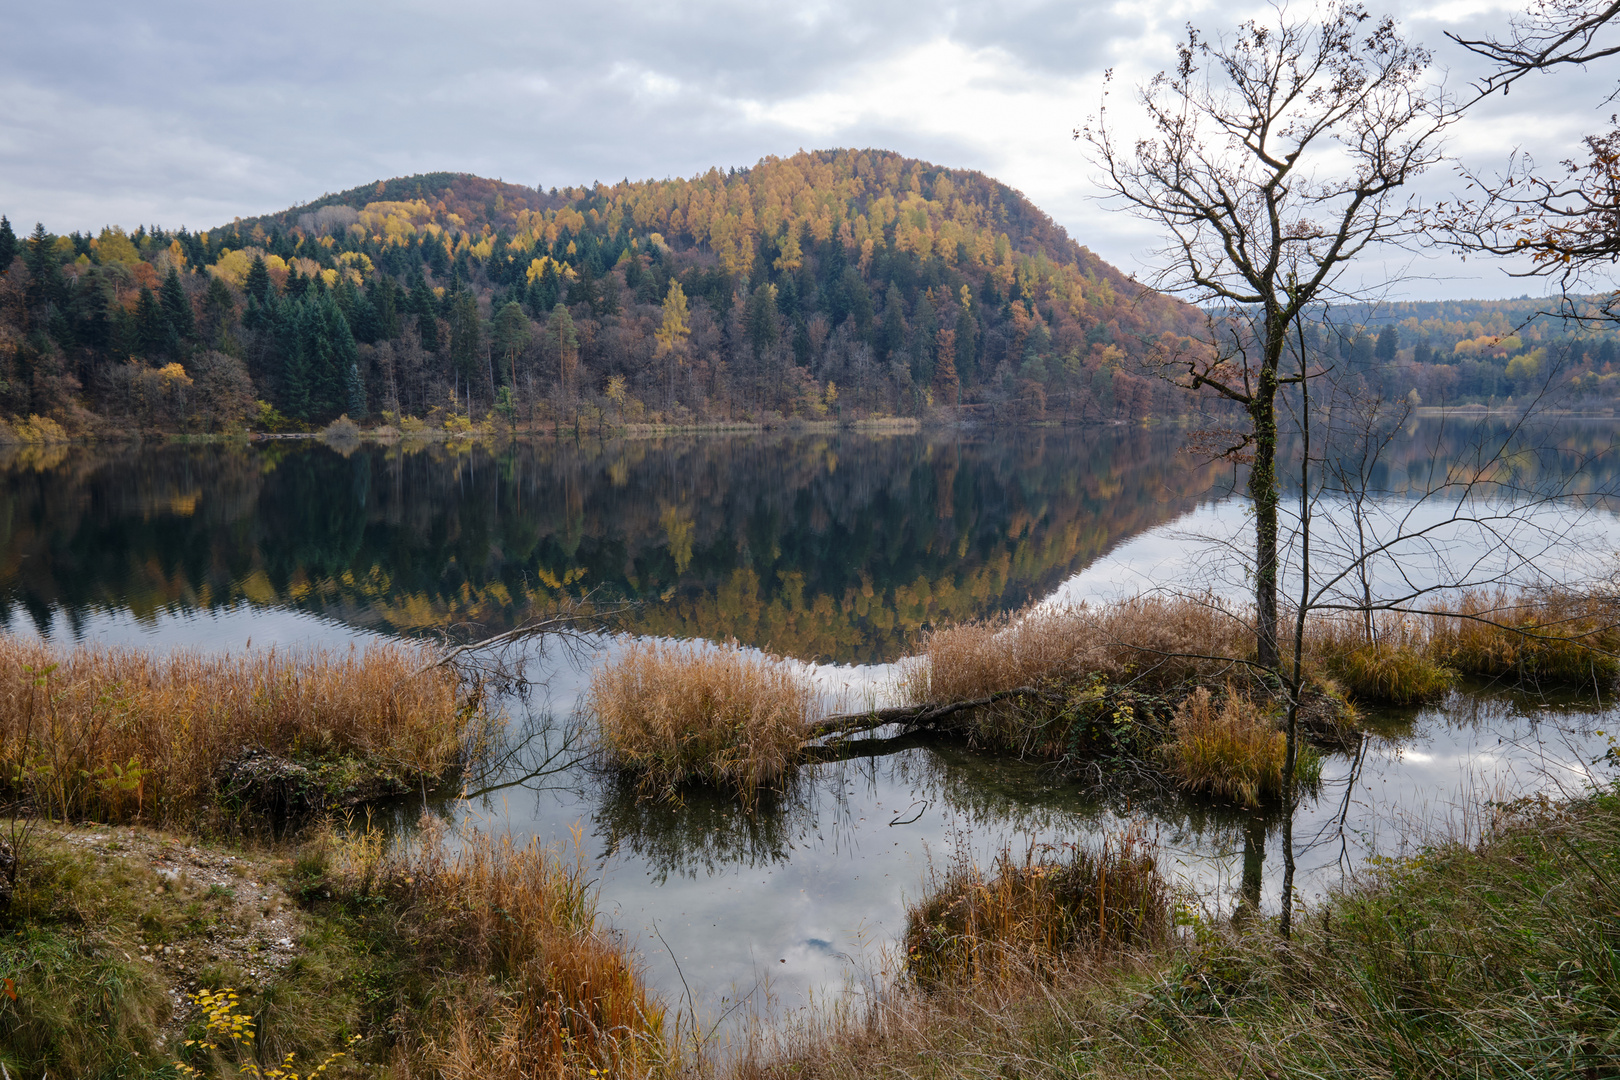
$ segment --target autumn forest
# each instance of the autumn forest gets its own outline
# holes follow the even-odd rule
[[[12,432],[311,430],[340,417],[416,430],[594,425],[738,423],[921,416],[948,410],[962,420],[1091,422],[1181,416],[1192,406],[1186,392],[1153,374],[1154,361],[1206,332],[1206,314],[1130,279],[1082,247],[1020,194],[979,173],[941,168],[889,152],[840,150],[764,159],[753,167],[691,178],[545,190],[445,172],[377,182],[282,212],[199,231],[109,227],[62,235],[0,223],[0,411]],[[1409,304],[1323,315],[1312,329],[1313,347],[1381,390],[1431,403],[1497,402],[1557,366],[1560,384],[1580,398],[1615,398],[1615,341],[1535,318],[1534,303]]]

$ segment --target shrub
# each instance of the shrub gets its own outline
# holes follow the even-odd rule
[[[1423,643],[1382,636],[1375,642],[1341,643],[1337,641],[1319,646],[1326,666],[1347,694],[1360,701],[1405,706],[1433,701],[1443,696],[1456,681],[1457,672],[1434,660]]]
[[[1620,672],[1620,607],[1614,597],[1551,591],[1539,593],[1471,593],[1463,596],[1445,613],[1431,617],[1431,653],[1464,675],[1488,678],[1512,677],[1518,679],[1583,685],[1612,683]]]
[[[452,669],[427,665],[427,652],[391,644],[359,650],[288,653],[272,650],[236,656],[177,652],[160,656],[133,649],[88,645],[62,651],[43,642],[0,636],[0,792],[31,801],[37,811],[57,818],[184,823],[215,794],[222,767],[253,751],[284,774],[290,766],[283,760],[361,761],[360,772],[386,772],[405,782],[437,781],[463,762],[475,735],[476,701],[465,697]]]
[[[329,868],[322,887],[371,920],[385,933],[422,1002],[397,1002],[398,1015],[412,1017],[423,1065],[452,1080],[508,1077],[641,1075],[665,1058],[664,1007],[649,994],[621,938],[596,926],[596,898],[583,857],[566,858],[553,847],[475,832],[460,835],[449,845],[443,826],[425,817],[415,844],[389,846],[374,832],[324,838]]]
[[[637,778],[644,792],[669,796],[679,784],[695,780],[726,787],[752,801],[761,787],[779,784],[794,765],[816,702],[809,681],[784,663],[750,655],[737,646],[633,642],[621,657],[594,672],[584,707],[595,722],[601,751],[610,765]]]
[[[1019,615],[949,627],[930,633],[917,662],[906,677],[905,690],[914,703],[975,699],[1010,689],[1053,682],[1084,682],[1089,675],[1099,674],[1112,681],[1128,680],[1140,688],[1164,689],[1198,679],[1216,678],[1232,666],[1220,656],[1241,657],[1252,651],[1239,620],[1209,599],[1142,597],[1095,607],[1036,608]]]
[[[1172,723],[1173,738],[1161,749],[1167,770],[1187,789],[1230,799],[1251,807],[1281,793],[1286,754],[1286,737],[1269,715],[1245,695],[1237,693],[1229,685],[1219,709],[1208,689],[1200,686],[1179,705]],[[1297,747],[1296,780],[1312,784],[1320,776],[1321,760],[1302,740]]]
[[[908,971],[923,987],[999,981],[1031,971],[1050,971],[1061,955],[1080,948],[1097,950],[1144,946],[1161,941],[1172,923],[1173,896],[1157,867],[1153,846],[1132,830],[1105,841],[1097,851],[1073,845],[1066,857],[1051,858],[1029,852],[1020,864],[1004,850],[987,879],[977,866],[965,863],[954,866],[923,900],[909,908],[904,944]]]
[[[344,414],[331,422],[322,429],[320,434],[323,441],[330,443],[344,443],[351,444],[358,441],[361,433],[361,427]]]

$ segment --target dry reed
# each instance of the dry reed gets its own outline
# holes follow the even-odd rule
[[[1429,649],[1440,661],[1466,675],[1488,678],[1512,677],[1524,681],[1546,681],[1580,685],[1608,685],[1620,674],[1620,605],[1613,596],[1547,591],[1516,593],[1469,593],[1430,620]]]
[[[1103,950],[1144,947],[1162,941],[1172,923],[1173,893],[1157,869],[1153,845],[1135,830],[1107,839],[1097,851],[1071,845],[1067,857],[1052,858],[1029,851],[1020,863],[1004,850],[987,878],[978,866],[963,862],[953,866],[924,899],[910,908],[904,941],[907,969],[921,987],[1006,982],[1019,976],[1047,971],[1063,956],[1078,949]]]
[[[618,659],[596,670],[583,707],[596,723],[601,750],[611,766],[637,779],[644,792],[668,797],[682,782],[699,781],[729,788],[751,801],[762,788],[780,783],[794,766],[817,700],[808,680],[781,661],[751,655],[736,646],[632,642]]]
[[[918,703],[973,699],[1018,687],[1063,682],[1081,682],[1093,674],[1147,688],[1163,689],[1194,680],[1218,677],[1234,665],[1229,657],[1241,659],[1253,649],[1238,618],[1207,598],[1142,597],[1096,607],[1038,608],[1022,614],[943,628],[930,633],[904,687],[910,699]]]
[[[665,1008],[649,994],[621,938],[596,926],[596,897],[583,856],[568,858],[552,847],[474,832],[459,836],[453,852],[441,825],[424,817],[422,832],[416,843],[387,848],[375,832],[329,839],[330,884],[353,895],[375,897],[390,907],[389,921],[404,937],[439,954],[425,965],[441,975],[428,995],[434,1004],[418,1016],[416,1064],[450,1080],[497,1080],[501,1078],[639,1076],[666,1062]]]
[[[1166,768],[1186,789],[1228,799],[1252,807],[1282,792],[1287,738],[1270,716],[1247,696],[1228,686],[1219,708],[1207,687],[1199,687],[1178,706],[1171,725],[1172,738],[1161,749]],[[1295,777],[1309,785],[1320,775],[1320,760],[1307,745],[1300,743]]]
[[[251,748],[300,761],[358,759],[366,773],[388,773],[410,782],[440,779],[464,760],[476,708],[447,667],[424,667],[426,654],[417,648],[389,645],[343,651],[259,652],[233,656],[183,652],[161,655],[126,648],[89,645],[62,650],[45,643],[0,636],[0,791],[50,817],[118,822],[185,823],[215,796],[219,768]]]

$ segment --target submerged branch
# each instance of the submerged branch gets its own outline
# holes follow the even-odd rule
[[[992,704],[1011,697],[1030,696],[1053,697],[1032,686],[1022,686],[972,699],[905,707],[895,707],[831,716],[811,725],[806,732],[806,739],[814,740],[830,736],[843,736],[897,723],[912,728],[926,727],[959,712]]]

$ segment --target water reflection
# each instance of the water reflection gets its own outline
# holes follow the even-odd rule
[[[451,452],[442,446],[362,447],[346,455],[313,443],[77,449],[49,460],[0,455],[0,619],[26,615],[42,633],[59,619],[80,636],[93,612],[129,612],[139,619],[242,605],[319,614],[348,627],[392,633],[492,633],[515,625],[557,599],[594,588],[643,601],[629,628],[645,634],[737,640],[808,660],[866,664],[899,656],[916,630],[938,620],[970,619],[1023,605],[1119,542],[1179,515],[1230,477],[1179,453],[1179,428],[875,437],[854,434],[525,444]]]

